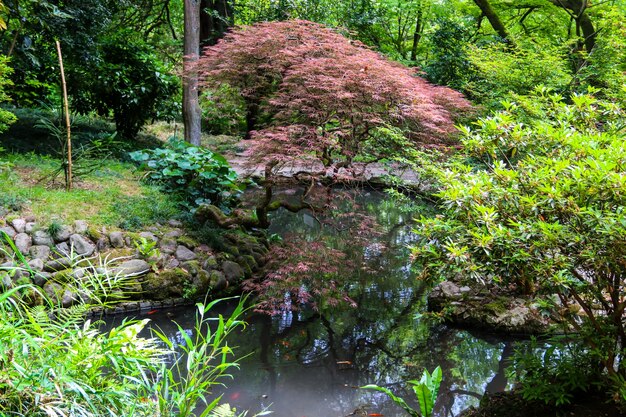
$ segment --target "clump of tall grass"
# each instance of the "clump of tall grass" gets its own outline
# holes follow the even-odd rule
[[[145,337],[141,334],[150,320],[127,320],[105,332],[98,323],[85,318],[88,311],[97,306],[109,305],[119,300],[128,280],[107,270],[106,260],[95,266],[90,260],[75,258],[84,269],[83,274],[67,281],[79,295],[71,307],[61,308],[60,301],[49,297],[40,289],[26,280],[23,284],[17,282],[0,290],[0,416],[58,417],[177,416],[181,417],[221,415],[231,407],[218,405],[220,397],[212,398],[213,388],[236,362],[232,351],[225,339],[229,333],[244,325],[241,317],[245,310],[242,300],[230,318],[209,318],[208,311],[217,301],[207,305],[199,304],[194,337],[190,336],[180,327],[184,340],[181,353],[174,352],[174,344],[163,334],[155,330],[155,337]],[[35,275],[8,237],[3,235],[7,245],[0,249],[14,258],[14,266],[3,267],[10,277],[22,270]],[[39,304],[33,305],[33,299],[37,299]]]

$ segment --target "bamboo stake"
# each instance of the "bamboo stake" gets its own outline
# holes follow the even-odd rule
[[[56,39],[56,47],[58,55],[60,68],[62,85],[64,105],[65,119],[66,123],[67,139],[66,154],[67,158],[66,175],[66,190],[69,191],[72,189],[72,150],[70,126],[70,119],[67,89],[64,71],[61,49],[60,42]]]

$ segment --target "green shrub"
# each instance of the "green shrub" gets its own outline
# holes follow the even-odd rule
[[[523,398],[528,401],[539,401],[552,405],[569,404],[575,395],[591,390],[593,381],[601,378],[594,358],[578,344],[561,338],[554,338],[546,344],[539,345],[535,338],[529,343],[524,345],[514,353],[513,366],[508,370],[512,377],[521,382],[518,388]]]
[[[244,326],[241,317],[246,310],[242,299],[230,317],[210,317],[209,311],[219,300],[206,305],[199,304],[193,336],[179,327],[183,340],[176,345],[162,333],[154,331],[155,337],[147,338],[140,335],[150,320],[125,320],[109,330],[103,330],[99,323],[84,318],[92,307],[109,307],[119,300],[123,290],[135,280],[113,272],[107,259],[90,260],[75,258],[72,265],[83,268],[84,274],[63,282],[63,289],[78,295],[72,308],[61,308],[60,302],[47,296],[32,284],[15,285],[0,291],[0,415],[19,415],[37,417],[62,417],[66,416],[89,417],[146,417],[158,415],[165,417],[191,417],[197,415],[196,410],[204,404],[205,411],[200,415],[207,416],[218,406],[221,396],[210,398],[214,388],[235,364],[232,348],[228,346],[226,339],[230,333]],[[18,266],[0,267],[0,275],[34,274],[6,233],[0,233],[0,241],[7,244],[4,255],[13,257]],[[36,298],[40,305],[31,305]],[[226,412],[224,404],[218,410]]]
[[[132,159],[140,164],[147,172],[145,177],[150,181],[163,187],[165,191],[180,195],[184,200],[193,205],[209,202],[226,208],[240,188],[236,183],[237,175],[231,168],[224,157],[205,148],[191,146],[179,140],[174,139],[169,141],[169,147],[130,153]]]
[[[6,92],[6,87],[11,86],[12,82],[10,81],[9,76],[12,72],[12,69],[8,66],[9,58],[0,54],[0,103],[7,102],[9,98]],[[16,119],[15,115],[7,110],[0,108],[0,133],[4,132]]]
[[[621,362],[626,344],[623,316],[626,296],[624,259],[626,255],[626,158],[625,135],[626,119],[623,111],[613,103],[599,101],[590,95],[572,95],[570,104],[564,103],[563,98],[543,91],[537,96],[534,111],[540,117],[534,120],[526,111],[523,116],[527,123],[519,122],[518,107],[508,104],[506,110],[478,121],[474,128],[463,128],[464,159],[459,159],[433,172],[440,188],[437,194],[442,215],[419,220],[416,232],[421,238],[421,244],[413,247],[413,257],[422,276],[438,279],[462,278],[476,282],[488,282],[524,293],[543,295],[552,313],[580,332],[579,336],[603,369],[610,374],[626,372]],[[469,164],[470,159],[480,164]]]
[[[564,51],[548,45],[527,45],[515,49],[511,49],[502,44],[491,44],[484,46],[469,46],[466,51],[467,59],[471,65],[473,76],[461,87],[466,94],[474,100],[491,107],[499,107],[499,102],[510,93],[525,94],[533,90],[536,85],[543,85],[556,91],[565,91],[571,82],[572,78]]]

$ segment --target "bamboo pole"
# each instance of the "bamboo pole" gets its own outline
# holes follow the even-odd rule
[[[60,42],[56,39],[56,47],[58,55],[60,68],[62,85],[65,117],[67,135],[66,154],[67,159],[66,172],[66,190],[69,191],[72,189],[72,146],[71,142],[70,119],[67,89],[64,71]]]

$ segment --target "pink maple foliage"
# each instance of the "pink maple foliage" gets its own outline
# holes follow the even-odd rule
[[[433,86],[415,74],[414,70],[390,61],[358,42],[348,39],[335,30],[316,23],[304,21],[266,22],[234,29],[216,45],[205,49],[198,65],[203,88],[215,88],[224,83],[238,89],[245,103],[248,134],[252,139],[248,152],[251,162],[284,162],[296,159],[315,159],[324,167],[336,166],[347,167],[358,157],[361,162],[373,162],[403,151],[407,147],[447,146],[454,131],[455,113],[470,110],[470,104],[457,92],[446,87]],[[378,130],[384,127],[399,129],[408,140],[400,144],[382,140]]]

